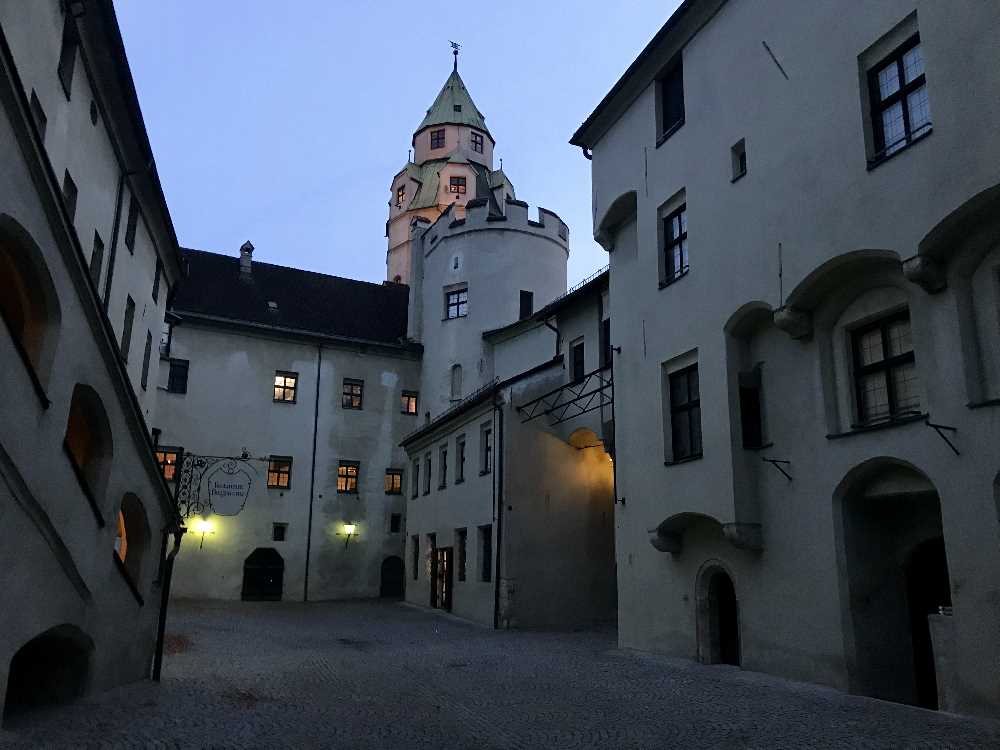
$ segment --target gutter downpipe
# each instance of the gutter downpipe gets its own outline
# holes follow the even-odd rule
[[[499,629],[500,619],[500,601],[501,555],[503,535],[503,511],[504,441],[504,412],[496,403],[496,389],[494,395],[494,421],[497,437],[497,444],[495,452],[495,464],[496,479],[494,483],[494,501],[496,512],[496,537],[495,568],[494,579],[495,583],[494,620],[494,629]]]
[[[174,562],[180,546],[182,537],[187,529],[178,523],[173,530],[174,542],[171,550],[167,557],[163,581],[161,587],[161,598],[157,632],[157,636],[152,673],[152,681],[160,682],[164,647],[166,619]],[[167,535],[171,532],[167,532],[163,538],[165,543]]]
[[[318,424],[318,413],[320,389],[322,354],[322,345],[317,344],[317,351],[316,390],[314,409],[314,416],[312,450],[309,507],[307,527],[306,553],[304,579],[303,602],[309,601],[309,574],[311,550],[311,540],[313,516],[316,459]]]
[[[555,356],[558,356],[560,352],[561,340],[561,336],[558,327],[554,326],[550,323],[549,319],[544,320],[544,325],[555,333],[556,339]]]

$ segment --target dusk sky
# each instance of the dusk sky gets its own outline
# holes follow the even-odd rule
[[[235,255],[247,238],[256,246],[254,259],[372,281],[385,279],[386,225],[390,180],[405,164],[413,132],[452,69],[449,39],[463,44],[458,69],[497,143],[496,151],[521,200],[556,211],[571,228],[570,285],[607,263],[607,255],[592,239],[590,164],[567,140],[673,11],[680,0],[507,2],[468,4],[301,0],[280,4],[256,0],[176,0],[155,3],[144,0],[117,0],[115,5],[168,204],[181,245]]]

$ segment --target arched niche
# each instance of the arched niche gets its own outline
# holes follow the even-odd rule
[[[100,506],[106,490],[114,454],[113,437],[109,420],[101,399],[97,392],[88,384],[76,383],[72,393],[64,444],[67,453],[92,500],[99,507],[94,511],[100,516]]]
[[[75,625],[63,624],[48,629],[25,643],[14,655],[9,666],[3,718],[6,722],[32,710],[65,702],[83,695],[88,686],[94,645],[92,639]]]
[[[151,534],[147,516],[141,500],[134,493],[126,493],[119,509],[115,542],[115,551],[135,585],[139,588],[150,545]]]

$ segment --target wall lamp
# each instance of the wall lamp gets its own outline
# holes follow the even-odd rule
[[[357,529],[357,525],[354,523],[343,523],[343,532],[338,532],[338,535],[345,537],[345,550],[347,547],[352,537],[356,535]]]
[[[193,531],[197,534],[201,534],[201,539],[199,549],[203,549],[204,540],[206,534],[215,534],[214,523],[205,517],[199,517],[193,524]]]

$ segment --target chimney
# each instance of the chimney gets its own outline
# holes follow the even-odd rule
[[[254,247],[250,241],[246,241],[240,248],[240,277],[244,280],[249,280],[252,275],[252,255]]]

